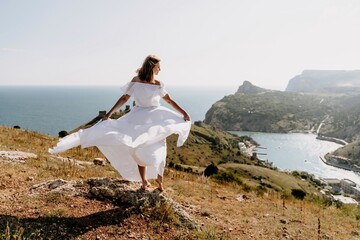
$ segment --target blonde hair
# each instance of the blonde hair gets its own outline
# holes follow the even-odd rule
[[[153,68],[154,68],[156,64],[160,62],[160,60],[157,56],[153,55],[150,55],[146,57],[143,63],[141,68],[137,70],[138,74],[138,77],[143,81],[149,82],[152,80],[153,76]]]

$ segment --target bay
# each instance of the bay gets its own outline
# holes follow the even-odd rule
[[[342,145],[332,142],[320,140],[316,139],[316,134],[296,133],[289,133],[285,134],[275,133],[249,132],[241,131],[234,131],[233,133],[243,136],[249,136],[255,140],[260,146],[257,150],[259,158],[273,163],[273,165],[284,171],[291,171],[296,170],[301,171],[305,171],[321,178],[326,178],[349,179],[360,185],[360,174],[342,169],[330,166],[323,162],[320,157],[325,155],[326,153],[331,152],[342,146]]]

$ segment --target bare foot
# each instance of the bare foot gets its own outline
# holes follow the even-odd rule
[[[143,190],[147,190],[147,187],[148,189],[151,185],[150,182],[149,182],[146,180],[142,182],[141,190],[142,189]]]
[[[157,189],[161,192],[163,192],[164,191],[163,186],[163,185],[162,181],[158,178],[159,179],[156,179],[157,184],[158,182],[158,188]]]

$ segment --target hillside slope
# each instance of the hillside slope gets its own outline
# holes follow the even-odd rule
[[[337,102],[332,97],[324,95],[315,95],[276,91],[269,91],[264,89],[255,93],[249,92],[236,92],[235,94],[227,96],[215,103],[208,111],[204,122],[224,130],[238,130],[249,131],[272,132],[287,132],[295,130],[300,131],[315,131],[320,124],[330,113],[334,111]]]
[[[112,193],[104,187],[109,178],[116,182],[121,182],[121,178],[110,165],[94,165],[91,160],[102,155],[94,149],[75,149],[61,154],[65,159],[57,155],[50,155],[45,151],[56,142],[56,138],[34,132],[0,126],[0,151],[26,152],[37,155],[16,160],[0,155],[0,235],[2,240],[10,236],[25,237],[32,239],[176,239],[309,239],[317,238],[326,239],[357,239],[360,235],[358,218],[360,213],[358,208],[349,206],[337,208],[333,205],[325,205],[319,197],[319,192],[311,183],[291,175],[255,165],[231,163],[226,163],[218,165],[221,170],[220,178],[205,178],[198,174],[184,172],[167,167],[165,174],[165,197],[173,199],[198,225],[200,229],[191,229],[180,220],[170,206],[159,201],[155,206],[147,204],[157,193],[151,190],[147,193],[138,193],[139,183],[133,183],[134,190],[129,189],[129,194],[144,194],[134,204],[124,205],[108,200]],[[79,190],[86,193],[86,189],[80,182],[95,183],[98,188],[84,195],[69,194]],[[303,201],[292,198],[291,189],[301,189],[307,193]],[[79,182],[67,191],[63,186],[73,181]],[[91,198],[91,194],[102,193],[105,198]],[[190,157],[193,151],[189,148],[182,153]],[[42,187],[45,192],[41,191],[34,195],[34,190]],[[235,176],[236,181],[227,182],[230,176]],[[120,197],[124,192],[120,188],[116,188]],[[99,179],[94,182],[93,178]]]

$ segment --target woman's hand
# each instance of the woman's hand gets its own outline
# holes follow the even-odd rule
[[[190,116],[186,113],[184,113],[184,117],[183,117],[185,121],[190,121]]]
[[[110,117],[110,115],[106,114],[102,117],[102,119],[103,121],[108,120]]]

